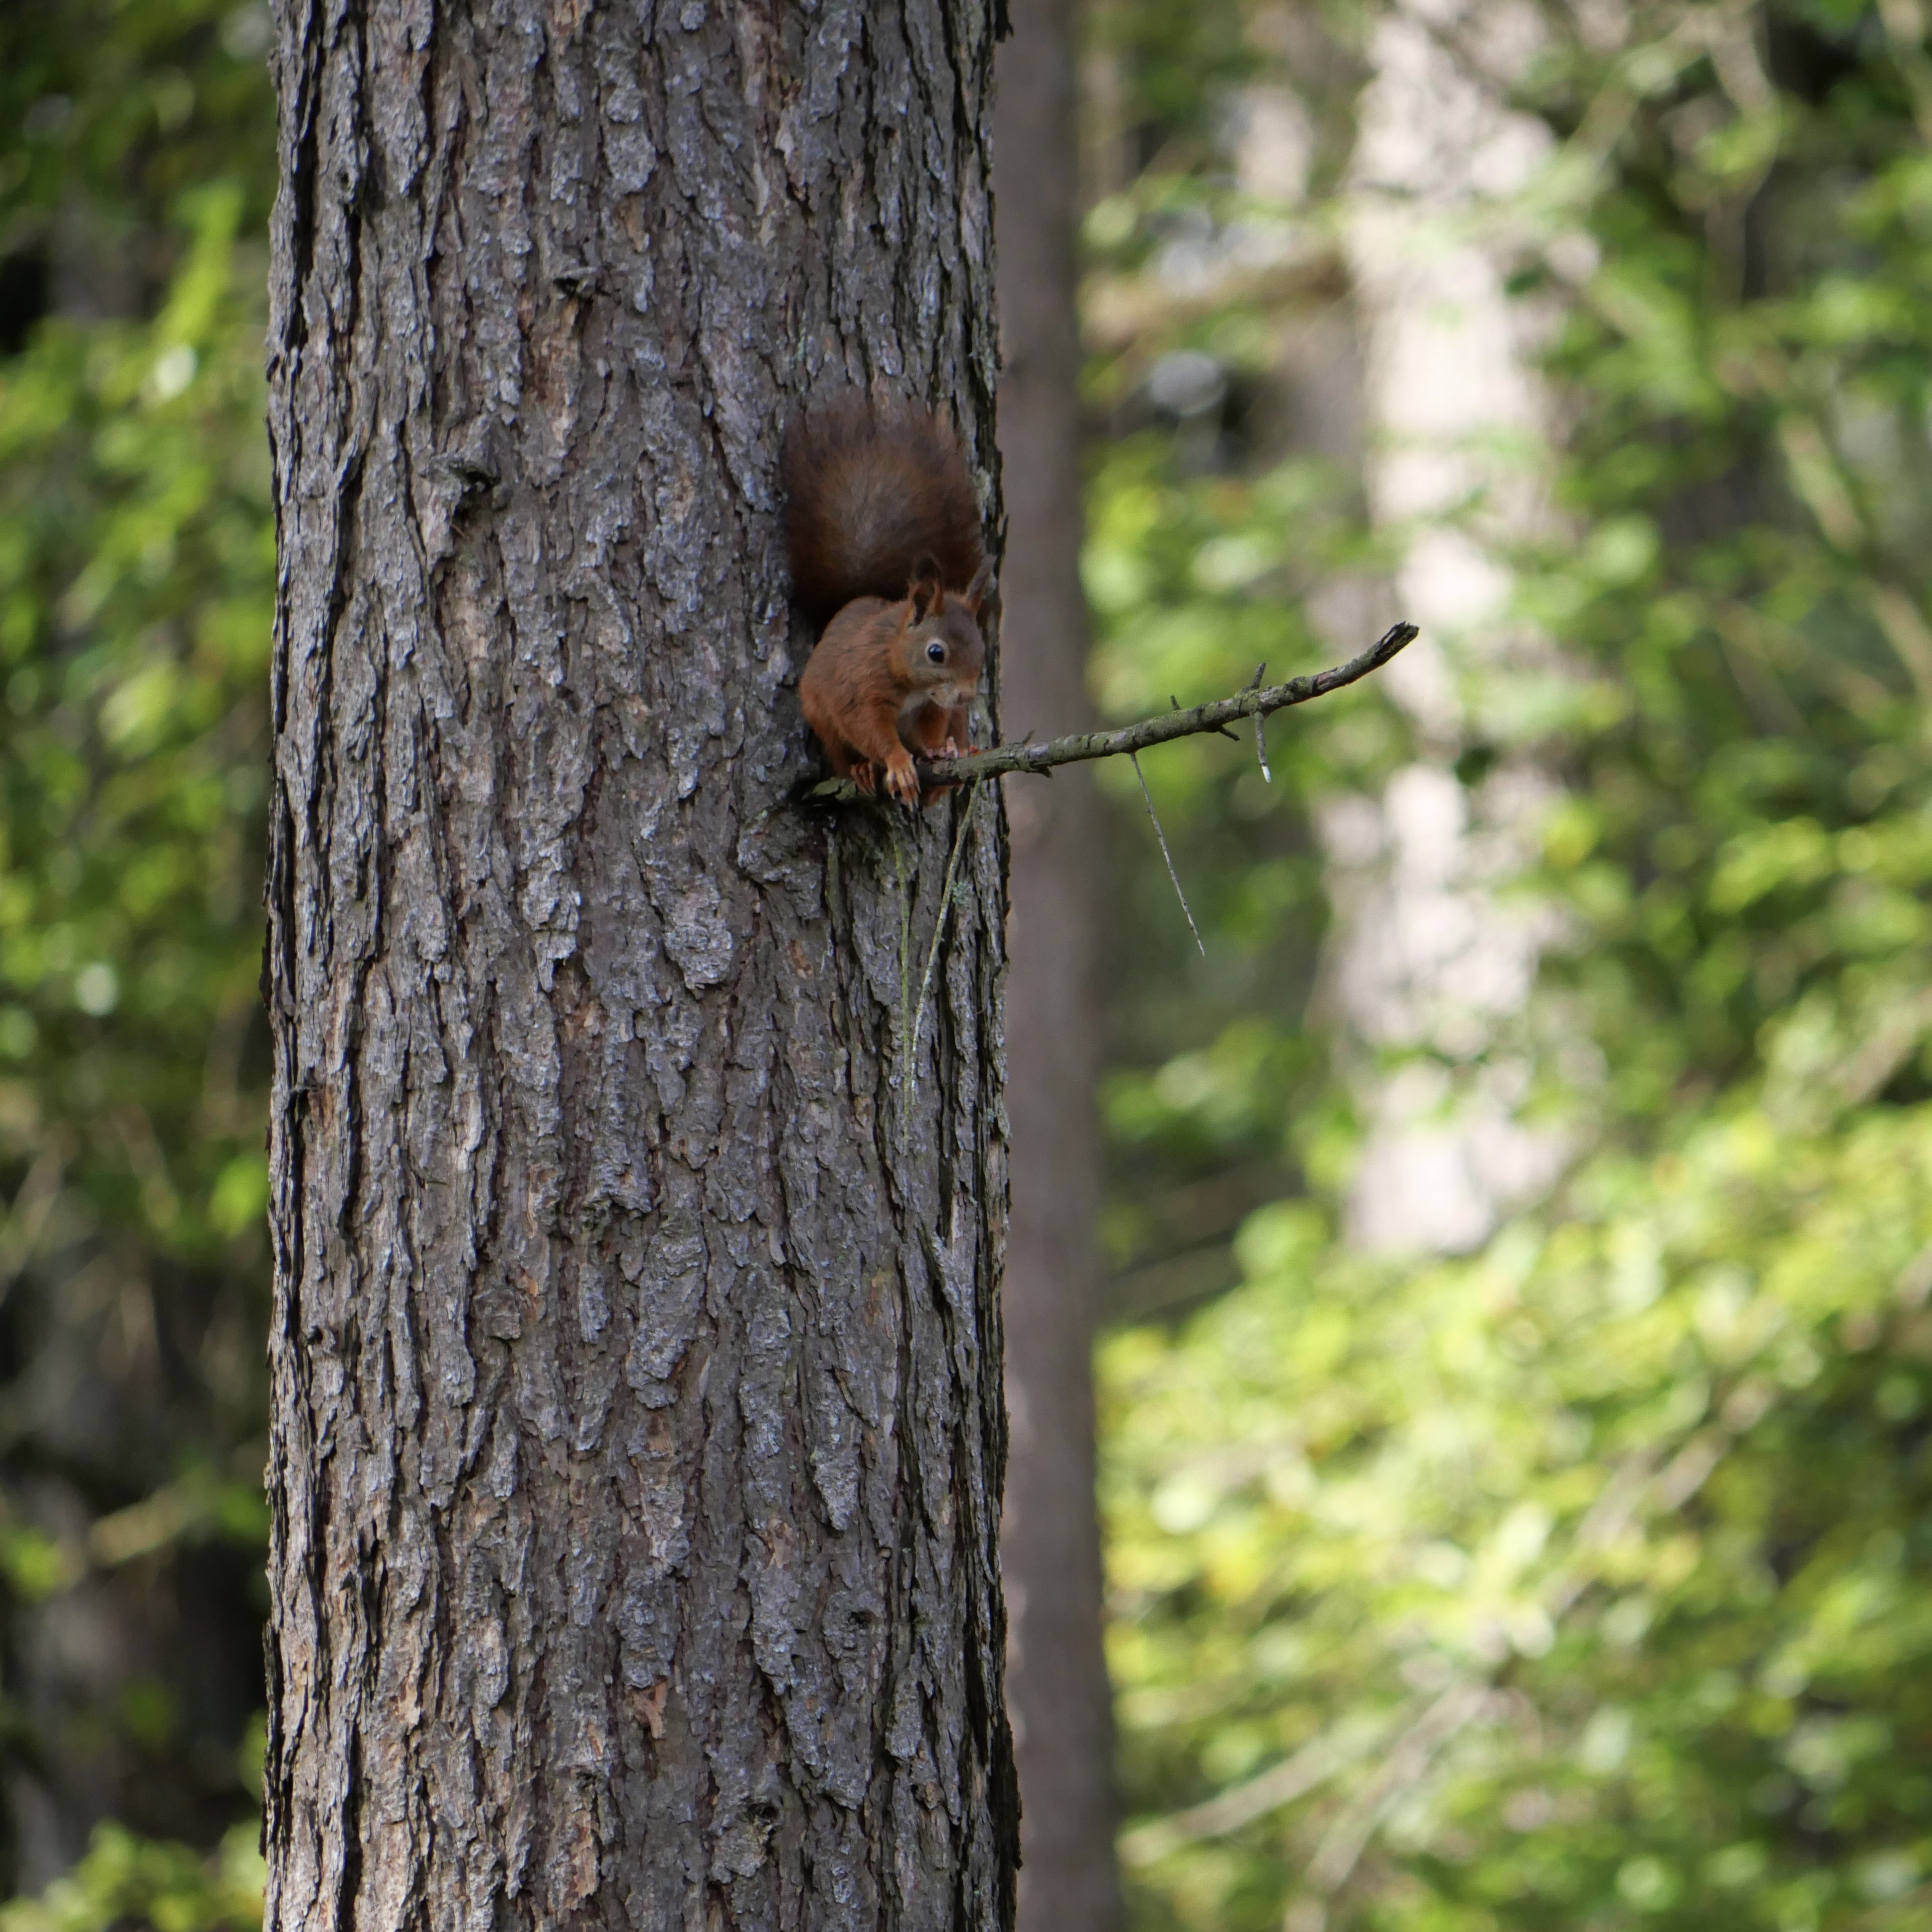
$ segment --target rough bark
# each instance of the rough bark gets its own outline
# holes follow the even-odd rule
[[[1090,1351],[1099,1276],[1094,1225],[1100,1190],[1100,1148],[1094,1097],[1100,1055],[1093,947],[1100,862],[1096,801],[1089,777],[1076,766],[1047,785],[1023,777],[1007,781],[1012,836],[1007,1006],[1014,1186],[1003,1304],[1011,1441],[1001,1556],[1009,1608],[1008,1684],[1023,1805],[1018,1921],[1022,1932],[1103,1932],[1121,1922],[1115,1856],[1111,1693],[1102,1647],[1101,1557],[1094,1497],[1095,1443]],[[1084,723],[1087,616],[1078,569],[1082,532],[1075,254],[1078,166],[1070,0],[1037,0],[1018,11],[1014,37],[1002,48],[995,129],[1003,350],[999,426],[1010,523],[1004,565],[1005,718],[1014,728],[1052,736]]]
[[[273,1925],[1006,1926],[1016,1834],[994,1539],[1003,1452],[997,1302],[1006,1178],[1000,1027],[1004,832],[990,787],[920,816],[788,802],[813,761],[792,691],[807,638],[788,612],[775,499],[778,425],[799,396],[875,378],[952,405],[983,473],[990,466],[994,340],[986,137],[993,22],[980,0],[778,10],[745,4],[332,7],[279,0],[280,161],[269,364],[280,552],[268,986],[277,1045],[271,1159],[277,1258],[268,1817]],[[959,884],[938,941],[941,884],[958,838]]]

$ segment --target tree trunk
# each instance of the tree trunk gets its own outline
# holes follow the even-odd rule
[[[998,797],[953,796],[921,817],[794,802],[814,761],[793,690],[808,638],[788,613],[775,486],[780,424],[798,397],[875,378],[953,405],[982,468],[990,465],[994,342],[986,134],[994,22],[979,0],[910,0],[905,8],[523,5],[326,9],[280,0],[280,166],[269,359],[280,553],[268,985],[277,1041],[272,1152],[277,1264],[267,1834],[274,1926],[1009,1926],[1016,1829],[994,1537],[1004,1450],[997,1311],[1006,1172],[1000,1024],[1004,844]]]
[[[1093,942],[1098,860],[1095,797],[1088,773],[1076,766],[1053,779],[1009,778],[1012,848],[1007,1012],[1014,1182],[1003,1304],[1012,1442],[1001,1540],[1010,1612],[1009,1684],[1024,1811],[1018,1904],[1021,1932],[1102,1932],[1120,1924],[1121,1906],[1114,1856],[1111,1692],[1102,1647],[1101,1562],[1094,1496],[1094,1411],[1090,1360],[1097,1275],[1093,1227],[1100,1190],[1100,1144],[1094,1095],[1100,1064]],[[1016,728],[1057,734],[1084,723],[1087,616],[1078,569],[1082,531],[1075,276],[1077,152],[1070,0],[1032,0],[1001,54],[996,136],[1003,350],[999,428],[1010,522],[1004,564],[1004,712]]]
[[[1550,645],[1511,614],[1508,549],[1549,530],[1545,478],[1508,449],[1546,446],[1548,404],[1536,374],[1536,312],[1508,287],[1522,218],[1509,206],[1546,154],[1548,130],[1508,104],[1511,86],[1536,51],[1532,22],[1488,0],[1393,0],[1376,18],[1344,229],[1364,336],[1368,495],[1376,522],[1408,535],[1395,575],[1396,613],[1422,626],[1421,639],[1390,668],[1387,688],[1413,727],[1416,753],[1375,795],[1330,798],[1320,808],[1333,908],[1327,991],[1347,1078],[1366,1130],[1346,1216],[1351,1241],[1371,1251],[1460,1252],[1474,1248],[1555,1178],[1567,1152],[1562,1136],[1522,1115],[1534,1084],[1532,997],[1540,956],[1558,929],[1549,904],[1524,889],[1557,788],[1550,745],[1526,740],[1507,713],[1511,693],[1561,670]]]

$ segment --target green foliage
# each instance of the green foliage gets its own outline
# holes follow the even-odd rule
[[[1808,1030],[1888,1045],[1847,1076],[1902,1097],[1927,1090],[1910,1067],[1928,1026],[1909,1018],[1924,976],[1932,806],[1924,757],[1932,700],[1932,330],[1925,319],[1927,215],[1932,185],[1895,57],[1881,36],[1860,36],[1872,48],[1810,110],[1785,94],[1741,212],[1775,262],[1736,290],[1700,230],[1720,230],[1712,145],[1742,128],[1709,80],[1688,76],[1630,129],[1631,167],[1586,205],[1604,257],[1574,305],[1553,369],[1581,404],[1565,494],[1595,536],[1574,556],[1532,559],[1525,601],[1588,656],[1619,718],[1577,746],[1579,802],[1552,832],[1552,872],[1588,917],[1593,944],[1574,968],[1630,1109],[1646,1114],[1694,1071],[1718,1080],[1745,1072],[1801,1007]],[[1678,128],[1705,108],[1708,130],[1659,173],[1660,124]],[[1850,51],[1810,48],[1808,73]],[[1647,23],[1658,45],[1675,18],[1661,9]]]
[[[183,1261],[211,1260],[260,1219],[266,1190],[255,1088],[244,1078],[242,1050],[256,1009],[256,919],[273,550],[252,344],[257,309],[236,290],[233,238],[239,196],[216,188],[190,204],[193,241],[160,314],[150,323],[44,326],[33,348],[0,376],[0,668],[6,708],[0,726],[0,1133],[17,1160],[56,1159],[73,1175],[92,1215]]]
[[[274,545],[260,380],[263,222],[273,184],[264,9],[195,0],[28,0],[0,25],[0,1654],[10,1766],[0,1832],[0,1881],[82,1848],[104,1802],[139,1832],[211,1843],[259,1794],[263,1375],[266,1040],[256,989]],[[191,1854],[115,1828],[42,1903],[8,1908],[16,1924],[208,1926],[259,1921],[259,1886],[234,1849],[212,1877]]]
[[[57,268],[93,289],[109,286],[146,297],[163,288],[180,243],[175,216],[180,200],[219,181],[232,184],[244,196],[247,225],[260,229],[273,191],[273,100],[263,67],[271,31],[268,8],[259,0],[10,0],[0,26],[0,248],[112,256],[100,262],[61,261]]]
[[[252,1932],[262,1924],[266,1870],[253,1826],[238,1826],[226,1834],[216,1854],[207,1858],[182,1845],[140,1839],[110,1823],[98,1828],[89,1851],[70,1873],[57,1880],[37,1900],[21,1900],[0,1906],[0,1932]]]
[[[1204,4],[1183,8],[1160,4],[1160,0],[1126,0],[1126,3],[1093,10],[1090,54],[1107,62],[1112,72],[1109,104],[1120,118],[1118,134],[1132,140],[1147,158],[1172,142],[1192,147],[1202,140],[1211,122],[1219,89],[1252,66],[1253,57],[1243,44],[1241,8],[1231,0],[1205,0]]]
[[[1566,436],[1556,460],[1563,539],[1510,556],[1525,616],[1563,645],[1564,671],[1536,688],[1511,671],[1468,693],[1488,736],[1463,762],[1527,752],[1563,782],[1528,888],[1564,908],[1570,932],[1540,995],[1564,1018],[1538,1100],[1571,1123],[1577,1155],[1558,1196],[1465,1260],[1392,1268],[1340,1251],[1322,1190],[1347,1174],[1353,1133],[1294,996],[1176,1000],[1173,1032],[1108,1089],[1124,1194],[1144,1200],[1148,1150],[1192,1172],[1274,1138],[1318,1190],[1250,1215],[1235,1245],[1243,1286],[1175,1330],[1126,1329],[1102,1348],[1105,1491],[1131,1876],[1144,1925],[1249,1927],[1904,1928],[1932,1911],[1932,1002],[1924,965],[1932,893],[1932,343],[1926,339],[1932,68],[1902,9],[1754,7],[1724,15],[1654,0],[1606,50],[1599,15],[1547,5],[1548,44],[1522,94],[1563,142],[1520,211],[1522,292],[1559,313],[1548,365]],[[1312,579],[1373,566],[1339,483],[1286,524],[1249,514],[1264,478],[1191,474],[1184,424],[1163,459],[1143,442],[1109,448],[1096,481],[1093,589],[1103,619],[1102,692],[1126,710],[1198,664],[1211,684],[1247,634],[1292,638]],[[1189,770],[1151,765],[1213,955],[1241,955],[1234,830],[1252,760],[1210,744]],[[1366,693],[1348,710],[1282,727],[1276,764],[1306,802],[1374,779],[1403,748],[1391,717]],[[1316,880],[1305,866],[1278,916],[1317,923]],[[1165,339],[1206,343],[1217,325],[1196,305]],[[1156,255],[1122,254],[1109,273],[1158,276]],[[1150,1217],[1114,1210],[1129,1253]],[[1138,206],[1171,205],[1179,190],[1144,184]]]
[[[1179,1342],[1138,1329],[1106,1345],[1114,1638],[1130,1784],[1186,1805],[1306,1752],[1334,1760],[1309,1800],[1206,1840],[1148,1828],[1126,1840],[1178,1924],[1278,1924],[1283,1895],[1354,1898],[1363,1924],[1527,1927],[1562,1924],[1914,1926],[1932,1902],[1932,1473],[1923,1416],[1932,1370],[1932,1108],[1874,1110],[1822,1132],[1784,1133],[1749,1106],[1712,1114],[1650,1162],[1605,1159],[1552,1216],[1522,1221],[1472,1262],[1399,1270],[1336,1256],[1317,1210],[1286,1204],[1251,1218],[1240,1244],[1247,1286],[1196,1318]]]

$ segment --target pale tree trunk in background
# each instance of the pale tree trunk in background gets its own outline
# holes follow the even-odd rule
[[[1556,930],[1550,908],[1510,889],[1531,862],[1556,784],[1536,746],[1508,742],[1510,721],[1484,716],[1506,687],[1561,674],[1552,649],[1508,615],[1510,581],[1485,542],[1528,537],[1548,515],[1534,463],[1497,449],[1510,438],[1531,453],[1548,437],[1545,401],[1533,368],[1534,315],[1506,292],[1508,225],[1484,218],[1522,186],[1547,152],[1547,131],[1504,104],[1507,82],[1534,50],[1534,16],[1489,0],[1396,0],[1378,19],[1347,201],[1346,247],[1364,339],[1364,408],[1370,512],[1377,524],[1411,532],[1394,584],[1396,612],[1422,626],[1422,638],[1390,667],[1386,686],[1414,728],[1418,755],[1376,796],[1330,800],[1319,812],[1334,913],[1326,994],[1368,1133],[1348,1211],[1351,1240],[1370,1250],[1459,1251],[1477,1246],[1505,1214],[1549,1184],[1563,1157],[1562,1138],[1518,1119],[1532,1072],[1531,995],[1539,959]],[[1480,492],[1485,507],[1474,534],[1450,526],[1456,506]],[[1478,73],[1444,44],[1455,38],[1483,53]]]
[[[1004,914],[998,800],[978,799],[927,998],[918,993],[963,797],[921,816],[801,808],[788,795],[811,764],[793,691],[804,638],[788,615],[774,493],[779,424],[797,395],[881,374],[958,407],[982,471],[990,466],[994,346],[986,137],[994,24],[978,0],[911,0],[904,10],[409,4],[344,13],[280,0],[281,128],[270,374],[281,560],[268,979],[277,1046],[272,1153],[277,1254],[268,1845],[278,1927],[1006,1927],[1016,1836],[995,1538],[1003,1451],[997,1306],[1006,1180],[999,1010]]]
[[[1094,1493],[1094,1409],[1090,1360],[1097,1282],[1094,1228],[1101,1159],[1094,1098],[1100,1047],[1094,959],[1098,802],[1084,770],[1009,782],[1012,855],[1007,1017],[1013,1198],[1003,1304],[1011,1445],[1001,1544],[1010,1622],[1009,1684],[1023,1808],[1018,1921],[1023,1932],[1101,1932],[1120,1923],[1120,1900],[1114,1861],[1111,1694],[1102,1648],[1101,1569]],[[1072,12],[1070,0],[1024,0],[1000,58],[995,131],[1004,370],[998,416],[1010,523],[1003,572],[1002,712],[1013,730],[1064,733],[1085,721],[1086,614],[1078,569],[1082,532],[1075,254],[1078,172]]]

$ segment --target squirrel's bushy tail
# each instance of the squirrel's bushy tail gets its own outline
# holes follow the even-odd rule
[[[958,437],[934,413],[909,403],[875,403],[856,390],[812,407],[795,422],[786,438],[781,469],[788,499],[787,536],[796,595],[810,615],[824,622],[857,596],[902,598],[922,559],[934,559],[946,589],[963,591],[970,584],[984,556],[978,508]]]

